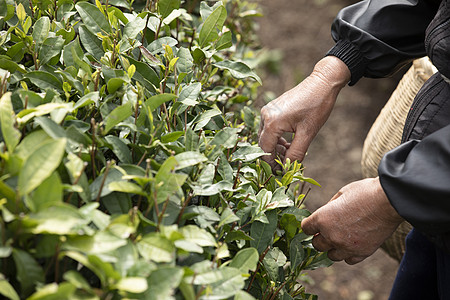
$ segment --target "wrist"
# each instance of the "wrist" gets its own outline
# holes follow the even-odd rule
[[[333,56],[326,56],[317,63],[314,68],[310,76],[316,77],[324,81],[328,85],[333,88],[340,90],[346,85],[347,85],[351,78],[351,73],[349,69],[345,63],[337,57]]]
[[[376,187],[378,190],[378,192],[385,208],[385,217],[388,222],[396,223],[400,224],[400,223],[405,220],[402,218],[391,204],[387,196],[382,187],[380,182],[379,177],[377,177],[373,179],[375,181]]]

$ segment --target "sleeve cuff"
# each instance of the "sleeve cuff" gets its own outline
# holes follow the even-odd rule
[[[351,73],[351,79],[349,83],[350,86],[354,85],[364,74],[366,67],[365,59],[357,47],[350,42],[345,40],[339,40],[334,47],[329,50],[326,56],[335,56],[341,60],[346,64],[349,69]]]

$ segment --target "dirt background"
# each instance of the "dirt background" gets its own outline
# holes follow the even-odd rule
[[[309,193],[306,203],[309,210],[314,210],[324,204],[344,185],[361,178],[360,163],[363,141],[370,127],[399,80],[401,74],[389,79],[362,79],[356,86],[344,88],[329,119],[312,144],[304,161],[306,175],[315,179],[322,184],[322,188],[315,188]],[[330,34],[330,26],[335,16],[341,8],[355,2],[350,0],[254,0],[260,4],[264,14],[258,21],[260,27],[259,34],[262,46],[266,49],[275,50],[272,54],[276,58],[278,54],[282,55],[278,72],[267,72],[263,77],[263,91],[272,91],[275,97],[294,86],[310,73],[314,65],[334,44]],[[387,299],[398,267],[398,263],[379,250],[360,264],[350,266],[342,262],[334,264],[332,267],[308,272],[313,282],[306,287],[308,291],[318,295],[320,300],[332,299],[361,300],[372,300]]]

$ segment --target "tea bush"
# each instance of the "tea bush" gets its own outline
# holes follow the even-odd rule
[[[303,271],[331,264],[325,254],[316,252],[311,245],[311,238],[301,231],[300,222],[309,213],[302,208],[305,182],[316,183],[302,175],[302,166],[296,162],[283,165],[283,172],[273,175],[269,166],[259,158],[265,154],[256,144],[258,116],[250,105],[261,79],[251,70],[255,60],[253,18],[259,14],[256,5],[243,0],[201,1],[159,0],[142,2],[130,0],[79,1],[73,0],[0,0],[0,139],[0,295],[12,299],[316,299],[305,292],[302,282]]]

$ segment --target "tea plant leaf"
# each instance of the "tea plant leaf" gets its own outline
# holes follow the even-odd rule
[[[295,236],[290,242],[290,253],[289,251],[291,266],[291,271],[295,271],[297,267],[298,266],[302,263],[305,257],[305,251],[304,251],[302,242],[303,242],[305,235],[306,234],[300,233]]]
[[[48,72],[44,71],[33,71],[23,75],[25,76],[23,77],[28,79],[34,84],[38,87],[43,90],[49,89],[54,89],[60,92],[62,92],[62,82],[54,75]]]
[[[20,299],[17,293],[8,281],[7,281],[1,276],[2,277],[0,280],[0,294],[12,300],[20,300]]]
[[[15,122],[14,117],[13,107],[11,101],[11,93],[5,93],[0,99],[0,123],[2,136],[7,148],[10,153],[12,153],[18,144],[21,136],[20,132],[14,125]]]
[[[194,106],[198,104],[199,102],[197,101],[199,97],[202,88],[201,83],[197,82],[190,85],[184,88],[181,92],[179,96],[179,101],[184,104],[188,106]]]
[[[39,146],[26,160],[19,174],[18,185],[19,192],[23,195],[28,194],[43,182],[47,178],[48,178],[59,165],[65,152],[66,139],[59,139],[46,142]]]
[[[158,4],[158,11],[162,18],[165,18],[170,15],[170,13],[174,10],[179,8],[180,6],[180,0],[160,0]]]
[[[231,31],[225,31],[222,36],[221,35],[215,46],[216,51],[217,50],[221,50],[226,49],[232,46],[232,35]]]
[[[61,180],[58,173],[54,172],[37,187],[28,203],[29,208],[34,212],[39,211],[56,204],[62,203],[63,195],[63,188]]]
[[[157,269],[151,273],[148,279],[148,290],[144,293],[143,298],[150,300],[159,300],[161,299],[174,300],[173,293],[174,295],[174,289],[178,287],[182,281],[184,272],[182,268],[176,267],[164,266]]]
[[[221,111],[219,109],[215,108],[213,108],[202,113],[199,117],[194,120],[194,124],[195,122],[197,123],[194,130],[196,131],[202,129],[205,125],[209,124],[208,123],[211,119],[212,118],[216,116],[221,115]]]
[[[108,186],[108,188],[112,191],[122,192],[124,193],[137,194],[145,196],[147,195],[142,189],[140,186],[131,182],[125,181],[118,181],[114,182],[111,182]]]
[[[246,292],[241,290],[237,292],[234,298],[234,300],[256,300],[256,298],[255,298]]]
[[[127,277],[120,279],[115,285],[114,283],[113,287],[119,290],[128,292],[133,293],[142,293],[146,291],[148,287],[147,281],[145,278],[137,277]]]
[[[176,141],[182,136],[184,135],[184,131],[173,131],[175,132],[171,132],[162,136],[161,137],[161,142],[166,143],[168,143]]]
[[[77,35],[77,38],[66,45],[64,46],[63,51],[63,59],[66,66],[76,66],[72,53],[72,47],[78,57],[83,57],[84,53],[82,49],[79,41],[79,37]]]
[[[170,262],[174,259],[175,255],[175,248],[173,243],[167,239],[157,234],[147,234],[137,245],[139,252],[145,259],[154,261],[155,262]]]
[[[307,270],[312,270],[323,267],[328,267],[332,265],[334,263],[328,257],[326,252],[322,252],[320,253],[319,253],[313,257],[311,257],[309,261],[306,263],[305,268]]]
[[[217,31],[222,29],[225,22],[227,15],[226,7],[222,4],[215,9],[207,18],[204,22],[200,31],[199,36],[199,46],[203,48],[208,44],[218,39],[219,36]]]
[[[140,62],[128,56],[123,55],[131,62],[129,63],[135,65],[136,69],[136,71],[133,76],[133,80],[134,79],[140,83],[148,90],[151,92],[155,92],[156,91],[155,86],[159,86],[160,80],[158,76],[154,70],[147,64],[142,62]]]
[[[40,46],[44,41],[47,37],[50,31],[50,20],[47,16],[43,16],[37,20],[33,27],[33,31],[32,35],[33,39],[37,46]]]
[[[137,18],[130,22],[126,24],[123,30],[122,36],[122,40],[127,41],[128,43],[128,39],[135,39],[138,34],[144,29],[146,25],[146,21],[143,19],[139,17],[137,17]]]
[[[86,25],[80,25],[79,29],[79,33],[81,41],[83,45],[87,52],[91,54],[94,58],[100,61],[101,58],[105,53],[103,49],[102,42],[99,38],[86,27]],[[86,2],[81,2],[84,3]]]
[[[103,13],[94,5],[87,2],[80,2],[75,5],[76,9],[82,18],[83,22],[90,31],[95,34],[100,33],[111,33],[112,29],[108,21]]]
[[[165,46],[173,47],[177,45],[178,43],[179,42],[175,39],[171,37],[161,37],[154,41],[149,44],[146,49],[153,54],[157,54],[163,52],[165,48]]]
[[[228,208],[225,208],[221,215],[220,221],[218,225],[218,227],[220,227],[226,224],[227,224],[239,221],[240,219],[235,215],[231,209],[227,207]]]
[[[186,180],[188,176],[184,174],[180,174],[174,173],[175,168],[177,164],[175,157],[169,157],[163,164],[156,175],[155,179],[157,187],[156,191],[157,199],[158,204],[163,202],[176,193],[180,191],[181,186],[183,185]]]
[[[265,155],[267,154],[258,146],[254,145],[250,146],[245,146],[241,147],[235,151],[232,155],[232,161],[241,160],[245,162],[248,162]]]
[[[205,230],[193,225],[188,225],[179,229],[179,232],[183,235],[185,240],[192,242],[202,247],[213,246],[217,246],[217,245],[216,241],[212,235]]]
[[[117,107],[109,114],[105,120],[104,134],[106,134],[115,126],[124,120],[132,115],[132,103],[130,102],[126,102],[126,103],[122,105]]]
[[[241,130],[240,128],[235,128],[227,127],[220,131],[216,134],[211,142],[212,145],[222,146],[226,149],[232,148],[236,146],[239,137],[238,134]]]
[[[49,37],[46,39],[44,41],[39,52],[39,58],[40,62],[42,65],[47,63],[54,57],[60,54],[64,45],[64,39],[60,36],[56,36],[58,37]]]
[[[28,253],[22,250],[18,249],[13,249],[13,257],[15,264],[17,272],[17,279],[20,283],[22,292],[21,297],[25,297],[31,293],[36,285],[41,283],[45,283],[45,279],[43,270],[32,256]]]
[[[108,143],[112,145],[112,150],[119,160],[120,162],[125,163],[132,163],[132,157],[128,147],[126,143],[121,138],[111,135],[109,135],[105,137],[105,139]]]
[[[271,242],[277,226],[277,215],[276,211],[270,211],[266,213],[269,223],[264,223],[257,221],[252,223],[250,231],[250,236],[254,239],[250,242],[250,246],[256,248],[258,251],[258,253],[262,253],[267,247]]]
[[[249,271],[255,271],[258,263],[259,261],[259,256],[258,251],[254,248],[250,247],[250,248],[241,249],[234,257],[231,262],[229,266],[232,267],[239,269],[242,273],[249,273]]]
[[[177,160],[178,164],[176,168],[177,170],[196,165],[203,162],[207,161],[207,159],[202,153],[194,151],[186,151],[175,155],[175,159]]]
[[[28,300],[41,300],[62,299],[68,299],[72,297],[76,289],[76,287],[70,283],[64,282],[60,284],[52,283],[48,284],[42,287],[28,298]]]
[[[176,97],[176,95],[172,94],[161,94],[150,97],[147,101],[146,99],[145,105],[150,108],[150,112],[152,112],[162,104],[175,99]]]
[[[252,78],[256,80],[258,83],[262,85],[262,82],[260,78],[257,74],[253,72],[249,66],[242,62],[241,62],[225,60],[218,62],[212,64],[222,70],[228,70],[232,76],[238,79]]]
[[[236,292],[244,287],[245,283],[245,279],[241,276],[241,272],[239,269],[230,267],[222,267],[222,268],[214,270],[204,273],[196,275],[193,281],[194,284],[199,285],[208,285],[209,295],[199,298],[202,299],[221,299],[228,298],[235,295]]]

